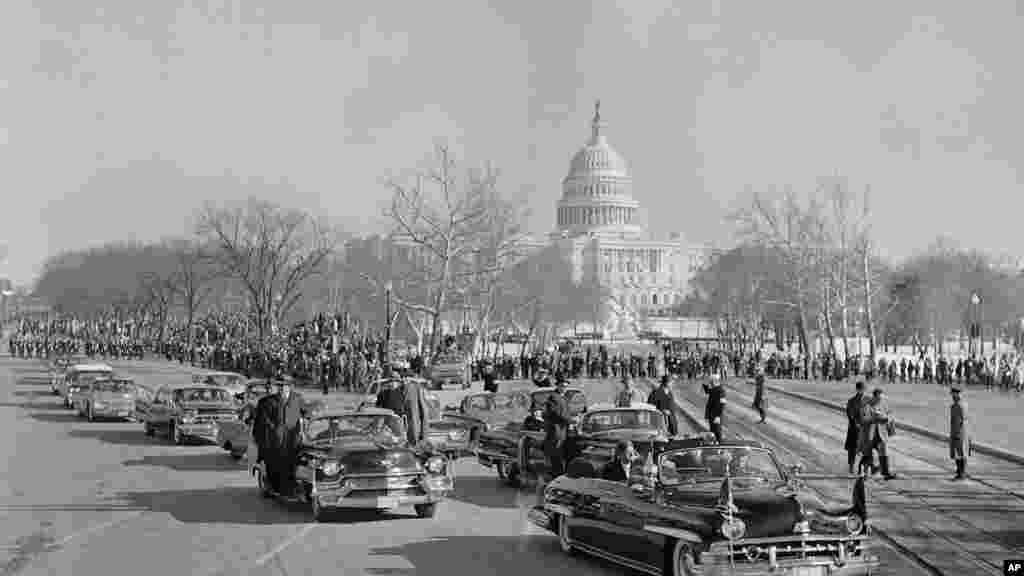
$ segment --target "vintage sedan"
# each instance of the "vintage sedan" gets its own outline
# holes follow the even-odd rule
[[[76,399],[76,406],[78,414],[86,418],[91,422],[101,419],[116,419],[131,420],[135,418],[136,387],[133,380],[128,378],[101,378],[92,381],[84,386],[81,393]]]
[[[153,436],[159,431],[176,444],[183,444],[190,440],[196,440],[208,443],[217,443],[218,437],[217,433],[220,422],[229,422],[237,419],[237,404],[228,392],[220,387],[204,385],[164,386],[158,390],[150,402],[138,402],[138,412],[142,418],[146,435]]]
[[[69,367],[65,372],[64,377],[59,380],[59,384],[60,388],[58,394],[63,397],[65,408],[74,408],[75,404],[75,399],[80,392],[84,384],[94,379],[108,377],[113,374],[113,368],[105,364],[77,364]]]
[[[501,428],[512,422],[522,423],[529,414],[531,399],[525,391],[514,391],[510,392],[482,392],[467,394],[458,405],[446,407],[441,420],[461,423],[469,432],[469,439],[472,449],[474,449],[481,433],[489,430]]]
[[[84,359],[80,358],[76,358],[69,356],[56,356],[53,360],[50,366],[50,380],[51,390],[54,395],[61,395],[61,383],[68,369],[76,364],[82,364]]]
[[[871,556],[863,477],[854,482],[851,505],[830,510],[812,493],[804,489],[796,474],[784,472],[770,450],[752,442],[715,443],[702,440],[673,441],[643,466],[633,466],[630,483],[612,482],[593,477],[559,477],[545,487],[542,504],[528,512],[531,522],[557,535],[564,552],[582,551],[654,575],[746,575],[761,574],[845,576],[866,574],[879,565],[876,557]]]
[[[303,438],[295,474],[299,487],[298,499],[310,504],[314,518],[320,522],[329,511],[340,509],[389,510],[411,505],[420,518],[434,517],[437,505],[454,489],[447,458],[433,451],[427,445],[414,447],[407,444],[404,420],[389,410],[368,407],[358,410],[323,414],[304,423]],[[258,448],[250,446],[249,471],[256,477],[261,493],[267,497],[279,497],[268,484],[265,464],[257,458]]]
[[[499,478],[505,480],[512,486],[518,485],[523,476],[533,477],[543,473],[546,465],[541,448],[544,435],[543,409],[549,397],[559,392],[553,386],[530,390],[530,407],[523,422],[510,422],[502,427],[481,432],[477,446],[477,459],[481,465],[495,469]],[[587,409],[587,398],[582,389],[575,387],[567,387],[565,393],[567,397],[571,415],[578,421]],[[531,455],[527,460],[520,457],[524,454]]]
[[[195,384],[202,384],[221,387],[229,391],[232,396],[239,400],[242,401],[247,390],[247,382],[243,375],[231,372],[211,372],[209,373],[193,375],[192,382]]]
[[[471,384],[469,361],[466,357],[458,353],[448,353],[435,358],[428,369],[428,378],[431,388],[438,390],[464,390],[469,388]]]

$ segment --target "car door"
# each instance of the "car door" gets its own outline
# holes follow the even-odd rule
[[[168,425],[170,412],[169,401],[170,394],[168,388],[161,388],[157,392],[153,401],[150,405],[147,417],[147,420],[152,428],[157,429],[163,429]]]
[[[644,564],[657,568],[662,565],[664,537],[644,530],[644,526],[651,523],[650,518],[657,513],[658,507],[654,506],[650,493],[646,492],[637,493],[626,483],[615,482],[616,496],[602,498],[600,530],[604,549],[630,561]]]

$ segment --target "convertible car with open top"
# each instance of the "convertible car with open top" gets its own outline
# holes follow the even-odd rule
[[[831,510],[803,485],[797,468],[785,473],[770,450],[754,442],[727,442],[722,444],[702,439],[671,440],[655,454],[649,453],[643,466],[632,466],[629,483],[604,480],[577,470],[552,481],[544,490],[542,503],[528,512],[532,523],[557,535],[562,550],[585,552],[652,575],[732,575],[845,576],[869,574],[879,563],[872,554],[863,476],[853,482],[851,505]]]

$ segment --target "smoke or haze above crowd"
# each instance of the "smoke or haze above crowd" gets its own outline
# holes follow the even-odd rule
[[[588,135],[593,99],[601,98],[610,141],[631,162],[637,195],[655,232],[682,231],[692,241],[724,241],[732,232],[721,219],[749,186],[758,189],[789,185],[804,191],[837,168],[856,186],[872,184],[878,244],[888,256],[905,256],[943,233],[987,251],[1016,250],[1021,206],[1018,169],[1024,150],[1017,55],[1024,53],[1024,27],[1015,2],[664,2],[496,2],[358,3],[317,0],[218,2],[36,0],[5,2],[0,10],[0,229],[10,254],[0,274],[28,282],[49,253],[117,239],[150,239],[187,230],[191,214],[205,199],[234,200],[254,193],[299,208],[323,212],[352,233],[381,231],[388,225],[379,212],[389,193],[381,179],[428,159],[433,142],[442,138],[472,162],[492,161],[503,170],[503,187],[529,201],[535,231],[549,231],[568,159]]]

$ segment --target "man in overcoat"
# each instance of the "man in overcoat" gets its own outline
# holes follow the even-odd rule
[[[966,476],[966,466],[967,458],[971,452],[971,446],[968,427],[967,405],[961,398],[961,388],[953,386],[951,390],[952,402],[950,406],[950,456],[956,463],[956,474],[953,480],[964,480]]]
[[[304,414],[302,396],[292,390],[291,382],[281,380],[279,385],[278,398],[278,416],[275,429],[275,440],[279,448],[278,471],[279,479],[278,484],[280,492],[286,495],[290,495],[296,487],[294,475],[295,466],[301,441],[301,425]]]
[[[557,392],[548,397],[545,404],[544,413],[545,436],[543,441],[544,449],[549,461],[552,479],[565,473],[565,446],[570,418],[570,411],[565,393],[567,382],[560,378],[556,383]]]
[[[705,410],[705,417],[707,421],[709,430],[716,438],[718,442],[722,442],[722,432],[725,401],[725,393],[724,389],[721,385],[721,376],[717,373],[713,373],[711,377],[710,383],[703,384],[704,391],[708,394],[708,398]]]
[[[407,439],[411,445],[416,445],[422,442],[426,437],[427,420],[429,413],[425,393],[417,381],[412,379],[408,379],[403,382],[404,414],[407,418],[406,427]]]
[[[887,451],[887,444],[891,433],[894,420],[880,388],[876,388],[870,401],[866,403],[862,411],[862,420],[861,443],[862,451],[866,460],[870,461],[872,452],[877,450],[882,475],[887,480],[893,479],[897,476],[891,473]]]
[[[848,456],[849,473],[854,475],[854,468],[857,461],[857,456],[860,451],[859,447],[860,443],[862,411],[867,400],[864,393],[865,383],[859,380],[855,385],[856,393],[849,398],[846,405],[847,431],[844,446]],[[865,457],[860,466],[868,468],[869,472],[873,463]]]
[[[755,392],[752,405],[753,407],[758,413],[760,417],[760,423],[764,423],[766,420],[766,410],[764,394],[765,380],[763,370],[758,366],[754,378]]]
[[[677,422],[674,408],[675,404],[669,384],[671,379],[667,373],[661,376],[660,386],[651,391],[647,400],[647,403],[652,405],[665,415],[670,435],[675,436],[678,432]]]
[[[252,433],[254,441],[257,447],[257,462],[263,461],[267,472],[266,481],[275,491],[279,491],[278,481],[279,477],[278,467],[279,459],[279,451],[275,435],[276,422],[280,411],[280,397],[276,394],[269,394],[259,399],[254,410]]]

